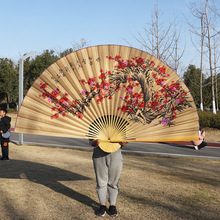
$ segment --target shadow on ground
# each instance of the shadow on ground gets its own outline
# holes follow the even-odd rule
[[[91,180],[88,177],[72,172],[55,167],[43,164],[26,161],[18,160],[11,160],[9,161],[0,161],[1,170],[0,174],[0,178],[13,179],[28,179],[28,180],[36,183],[41,184],[53,190],[77,201],[93,208],[93,210],[98,207],[98,203],[93,200],[87,196],[80,193],[60,183],[59,181],[64,181]]]

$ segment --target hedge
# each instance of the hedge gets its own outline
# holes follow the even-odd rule
[[[201,127],[205,127],[214,128],[220,129],[220,113],[214,114],[212,112],[204,111],[198,111],[199,118],[199,122],[201,126]]]

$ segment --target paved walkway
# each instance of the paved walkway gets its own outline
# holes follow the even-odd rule
[[[163,143],[170,144],[185,145],[191,145],[193,144],[189,141],[180,141],[176,142],[178,141],[174,142],[176,141],[172,141],[170,142],[165,142]],[[207,146],[218,147],[220,147],[220,142],[207,142]],[[11,131],[14,132],[14,128],[11,128]],[[154,143],[159,143],[157,142],[156,142]]]
[[[194,145],[189,141],[181,141],[177,142],[173,141],[174,142],[166,142],[164,143],[170,144],[185,145]],[[220,143],[218,142],[213,143],[215,142],[207,142],[207,146],[216,147],[220,147]]]

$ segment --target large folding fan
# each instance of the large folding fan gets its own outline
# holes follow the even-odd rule
[[[44,135],[78,138],[99,139],[101,148],[107,152],[113,152],[120,148],[120,141],[156,142],[197,140],[199,127],[197,110],[192,97],[188,89],[175,72],[168,66],[153,56],[143,51],[130,47],[114,45],[102,45],[100,46],[88,47],[69,54],[57,61],[46,69],[36,80],[26,95],[17,116],[15,132]]]

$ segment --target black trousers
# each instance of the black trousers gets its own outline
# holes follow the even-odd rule
[[[2,139],[1,144],[2,154],[2,158],[7,159],[8,159],[9,147],[9,143],[7,141],[3,141]]]

